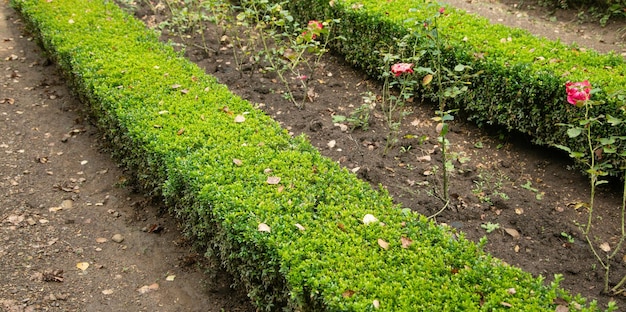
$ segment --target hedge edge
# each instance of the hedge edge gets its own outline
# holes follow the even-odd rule
[[[377,309],[399,311],[478,311],[514,309],[520,311],[555,310],[557,297],[577,306],[585,301],[558,288],[558,281],[545,286],[543,280],[492,257],[448,227],[437,225],[414,213],[394,206],[388,194],[374,190],[334,162],[324,157],[304,138],[292,138],[273,120],[230,92],[215,79],[159,41],[157,36],[111,2],[94,0],[11,0],[12,4],[37,34],[41,44],[66,74],[73,89],[88,105],[125,166],[133,170],[142,185],[165,197],[188,232],[245,285],[252,300],[261,310],[332,311],[367,311]],[[378,219],[368,225],[364,220],[367,213]],[[581,311],[596,311],[595,302]]]
[[[600,88],[601,92],[594,94],[594,100],[605,101],[603,105],[594,106],[594,116],[609,115],[620,117],[624,114],[626,86],[626,64],[621,56],[613,54],[604,54],[534,36],[526,30],[491,23],[486,19],[446,5],[445,14],[438,18],[439,34],[449,42],[443,53],[443,65],[453,69],[458,64],[470,65],[474,73],[483,72],[473,80],[469,90],[448,104],[448,108],[459,108],[463,117],[481,126],[491,125],[528,136],[534,143],[544,146],[565,145],[576,151],[587,151],[585,139],[569,139],[566,128],[558,123],[578,124],[576,120],[585,113],[566,102],[565,82],[589,80],[595,88]],[[341,19],[333,31],[347,39],[332,41],[335,49],[344,55],[349,62],[365,70],[373,77],[380,77],[385,68],[381,53],[405,51],[406,57],[414,52],[397,44],[407,34],[421,36],[417,41],[416,50],[425,54],[415,66],[432,67],[435,58],[431,54],[431,43],[425,36],[423,23],[431,20],[442,4],[429,1],[399,0],[392,1],[372,0],[303,0],[286,3],[292,14],[302,21],[313,19]],[[596,137],[626,136],[626,122],[614,127],[607,123],[594,129]],[[610,175],[621,176],[621,162],[616,155],[605,154],[603,159],[612,161],[613,169],[609,169]],[[425,98],[435,98],[437,90],[431,87],[418,90]],[[615,92],[622,92],[622,97],[616,96]]]

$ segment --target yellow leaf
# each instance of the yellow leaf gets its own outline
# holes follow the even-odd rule
[[[84,271],[89,267],[89,263],[87,262],[80,262],[76,264],[76,267],[81,270]]]
[[[427,74],[429,75],[424,76],[422,83],[423,86],[425,86],[429,84],[432,80],[433,79],[433,75],[431,74]]]

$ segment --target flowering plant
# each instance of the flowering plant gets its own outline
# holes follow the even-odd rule
[[[410,63],[397,63],[391,66],[391,71],[394,76],[397,77],[401,76],[403,74],[411,74],[414,72],[412,68],[414,64]]]
[[[309,42],[314,40],[318,38],[317,37],[321,35],[324,28],[323,23],[319,21],[315,20],[312,20],[308,22],[307,27],[301,34],[301,41],[305,42]]]
[[[581,82],[567,82],[565,86],[567,95],[567,101],[571,104],[580,107],[584,106],[586,101],[590,99],[591,86],[588,80]]]
[[[626,180],[624,185],[623,202],[621,209],[621,236],[618,242],[612,248],[608,242],[600,244],[600,249],[606,253],[603,257],[592,240],[592,231],[595,192],[598,185],[609,183],[603,177],[608,175],[608,170],[614,166],[602,154],[617,154],[624,163],[626,159],[626,151],[620,142],[626,141],[626,137],[618,136],[610,136],[606,138],[598,137],[594,132],[594,127],[606,123],[612,126],[620,125],[623,121],[619,118],[608,115],[592,116],[591,111],[592,105],[599,105],[604,103],[592,99],[592,95],[600,90],[593,88],[588,80],[578,82],[566,82],[565,87],[567,102],[578,108],[584,108],[584,114],[578,121],[578,125],[566,124],[559,124],[569,127],[567,133],[571,140],[582,135],[586,146],[586,151],[572,151],[569,147],[561,145],[555,146],[568,152],[572,158],[582,161],[587,168],[586,172],[589,176],[590,184],[589,202],[581,204],[588,209],[587,221],[582,230],[583,236],[587,242],[589,247],[604,270],[604,292],[608,294],[609,290],[614,293],[626,282],[626,276],[623,277],[617,285],[609,289],[609,277],[611,260],[620,252],[626,239]],[[624,174],[626,177],[626,167],[624,167]]]

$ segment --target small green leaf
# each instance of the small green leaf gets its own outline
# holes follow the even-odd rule
[[[461,64],[459,64],[454,67],[454,71],[460,72],[465,70],[465,65]]]
[[[622,120],[620,119],[607,114],[607,122],[614,126],[618,125],[622,123]]]
[[[615,138],[613,137],[609,137],[611,138],[599,138],[598,141],[603,145],[610,145],[615,143]]]
[[[571,128],[567,130],[567,133],[570,138],[574,138],[580,135],[582,131],[582,129],[580,128]]]
[[[569,153],[572,153],[571,149],[568,147],[563,145],[555,144],[554,147],[558,148],[565,151]]]
[[[346,121],[347,117],[342,115],[333,115],[332,119],[333,123],[340,123]]]
[[[608,147],[608,146],[603,148],[603,152],[607,154],[612,154],[617,152],[617,149],[614,147]]]

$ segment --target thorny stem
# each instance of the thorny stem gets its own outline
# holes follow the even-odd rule
[[[434,34],[435,36],[434,38],[436,46],[437,56],[437,63],[436,61],[437,72],[436,73],[439,90],[438,101],[439,99],[439,112],[441,121],[445,126],[445,121],[443,118],[445,114],[445,100],[442,93],[443,92],[441,88],[443,84],[441,74],[441,44],[438,32],[437,25],[437,20],[435,17],[434,26],[436,30]],[[448,187],[449,189],[449,179],[447,167],[447,150],[446,145],[445,134],[440,136],[441,140],[442,161],[443,167],[443,173],[442,171],[443,179],[443,191],[443,199],[446,204],[444,207],[444,209],[449,201]]]
[[[394,100],[389,97],[389,104],[385,112],[388,127],[389,131],[385,148],[383,154],[387,155],[386,154],[389,150],[394,144],[397,137],[398,126],[394,123],[393,114],[400,105],[400,101],[402,101],[402,97],[406,89],[406,84],[402,78],[400,83],[401,87],[400,92]],[[388,83],[386,79],[385,84],[385,91],[383,94],[390,92],[390,88]],[[402,116],[400,116],[398,122],[401,123]],[[383,97],[383,104],[385,100]]]
[[[266,37],[263,33],[263,29],[261,29],[259,33],[260,33],[260,37],[262,42],[265,53],[267,53],[267,60],[270,64],[271,68],[276,72],[280,79],[284,84],[289,98],[295,105],[295,106],[300,109],[304,106],[296,101],[290,89],[288,81],[285,78],[281,69],[276,66],[273,55],[270,55],[270,50],[267,41]],[[257,21],[257,25],[259,25],[261,21]],[[256,11],[256,6],[255,9]]]
[[[597,179],[597,172],[595,172],[595,158],[593,145],[592,141],[591,132],[592,123],[588,123],[585,128],[586,128],[586,134],[587,142],[590,154],[591,161],[590,166],[591,171],[590,172],[591,177],[590,182],[590,197],[588,218],[586,227],[583,233],[587,237],[589,234],[591,228],[593,211],[594,208],[595,190]],[[585,107],[585,120],[589,120],[589,106],[586,102]]]
[[[588,217],[586,226],[583,234],[591,250],[601,265],[605,269],[604,286],[604,292],[608,292],[608,283],[610,267],[610,258],[607,258],[607,262],[605,263],[602,257],[597,252],[589,236],[591,229],[595,195],[595,191],[598,174],[595,170],[595,157],[591,134],[592,123],[590,122],[585,125],[587,144],[590,154],[590,163],[589,167],[590,181],[590,196]],[[589,121],[589,104],[585,102],[585,120]]]
[[[624,184],[622,200],[621,215],[621,235],[620,240],[615,248],[614,252],[612,253],[610,257],[613,258],[620,249],[626,237],[626,228],[625,224],[626,212],[626,180]],[[612,293],[617,293],[617,290],[622,287],[625,282],[626,284],[626,274],[611,290]],[[626,168],[624,171],[624,175],[626,178]],[[608,275],[606,279],[608,280]]]

